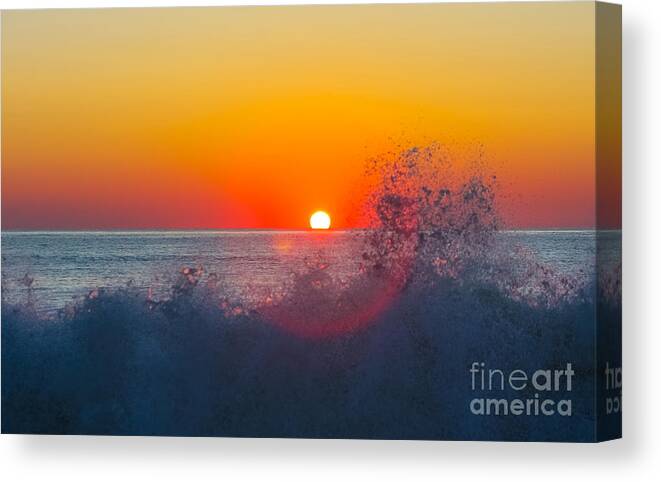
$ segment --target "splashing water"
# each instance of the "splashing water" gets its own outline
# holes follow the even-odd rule
[[[503,224],[497,209],[497,177],[485,173],[480,154],[460,171],[450,151],[436,142],[426,146],[404,149],[373,158],[366,163],[365,176],[368,195],[362,205],[367,227],[351,234],[358,240],[356,271],[338,276],[330,273],[331,261],[321,252],[308,259],[301,268],[295,268],[274,287],[245,287],[238,297],[215,273],[206,273],[203,266],[184,268],[172,284],[170,298],[155,302],[152,288],[147,289],[144,302],[153,309],[159,309],[182,297],[195,295],[197,303],[233,307],[223,314],[252,312],[263,320],[303,337],[334,336],[368,327],[406,291],[414,291],[450,280],[459,285],[487,285],[513,300],[536,306],[551,306],[571,298],[585,296],[590,277],[583,273],[572,274],[561,272],[537,259],[534,253],[521,246],[499,245],[494,241]],[[26,288],[28,306],[33,304],[33,277],[26,275],[17,282]],[[68,304],[61,312],[69,315],[79,309],[80,301]],[[95,289],[90,292],[96,296],[110,291]]]
[[[619,267],[596,277],[590,270],[570,272],[550,266],[529,249],[501,236],[503,223],[497,209],[498,180],[484,171],[478,158],[472,167],[457,169],[451,151],[438,144],[395,151],[370,160],[366,168],[365,228],[349,233],[355,238],[352,270],[337,272],[329,252],[318,252],[281,279],[277,286],[247,285],[241,293],[229,288],[223,277],[198,265],[180,269],[165,295],[132,284],[119,288],[91,287],[87,295],[48,316],[35,309],[39,280],[27,275],[21,285],[26,303],[2,303],[2,421],[5,432],[61,433],[412,438],[511,438],[532,426],[524,419],[495,420],[490,424],[472,422],[463,416],[464,390],[454,380],[475,357],[523,367],[552,366],[573,357],[579,379],[590,375],[596,290],[604,294],[602,312],[617,313],[621,288]],[[538,439],[562,440],[583,432],[587,440],[592,434],[590,395],[577,390],[575,431],[570,434],[552,422],[537,421]]]

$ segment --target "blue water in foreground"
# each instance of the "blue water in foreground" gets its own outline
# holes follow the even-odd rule
[[[495,243],[483,252],[445,249],[446,259],[403,260],[406,282],[391,283],[389,257],[369,272],[361,267],[365,246],[362,232],[208,231],[202,232],[170,232],[2,233],[2,431],[12,433],[426,439],[594,441],[595,435],[595,313],[608,334],[621,323],[619,298],[598,296],[595,261],[616,267],[619,261],[620,232],[516,231],[497,233]],[[572,392],[543,394],[553,400],[571,398],[572,416],[479,416],[471,414],[469,404],[474,397],[469,370],[475,361],[503,371],[565,368],[571,362],[575,375]],[[534,398],[534,389],[496,396]],[[442,275],[428,273],[424,266],[453,267]],[[305,330],[321,319],[334,330]],[[606,359],[619,360],[618,345],[614,344]],[[467,259],[449,259],[456,252]],[[202,266],[204,271],[181,269]]]

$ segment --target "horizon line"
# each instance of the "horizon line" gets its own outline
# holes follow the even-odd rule
[[[166,227],[162,228],[154,227],[148,227],[146,228],[7,228],[9,229],[0,228],[0,233],[28,233],[51,232],[69,232],[73,233],[80,232],[96,232],[100,233],[125,232],[210,232],[237,231],[285,231],[308,232],[333,232],[366,230],[373,229],[369,227],[348,227],[324,229],[298,228],[285,228],[244,227],[236,228],[223,227],[213,228],[188,228]],[[601,228],[594,226],[539,227],[534,226],[527,227],[509,227],[497,230],[502,232],[515,231],[609,231],[618,231],[622,229],[621,227],[609,227]]]

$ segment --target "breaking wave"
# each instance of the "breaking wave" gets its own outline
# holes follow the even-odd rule
[[[522,247],[503,246],[494,240],[503,223],[497,209],[497,178],[483,172],[478,159],[472,167],[455,173],[451,155],[439,144],[393,152],[370,161],[365,172],[370,192],[364,204],[367,227],[354,233],[361,239],[360,266],[351,276],[333,277],[323,255],[310,259],[278,288],[229,296],[217,276],[200,267],[182,268],[167,297],[156,299],[150,291],[128,286],[117,289],[92,288],[87,296],[48,316],[38,313],[32,302],[31,282],[26,275],[26,303],[2,305],[2,425],[5,432],[120,434],[395,438],[516,438],[524,431],[530,438],[560,440],[576,436],[552,421],[500,419],[476,421],[465,417],[465,367],[477,359],[513,366],[551,366],[574,360],[579,378],[589,379],[594,340],[591,334],[595,306],[616,320],[620,294],[619,269],[604,275],[559,272]],[[589,392],[577,392],[576,429],[590,438],[594,416]]]

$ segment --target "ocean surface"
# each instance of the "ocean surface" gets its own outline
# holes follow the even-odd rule
[[[19,303],[26,300],[29,290],[32,301],[40,312],[51,312],[62,308],[77,297],[84,296],[95,288],[131,285],[144,290],[151,289],[154,298],[167,296],[177,275],[186,267],[203,267],[207,274],[215,274],[228,294],[239,299],[248,292],[266,291],[279,288],[297,272],[304,270],[307,263],[323,262],[328,265],[327,272],[335,278],[346,280],[358,272],[362,254],[364,232],[331,230],[327,232],[263,230],[224,230],[220,231],[134,231],[36,232],[2,231],[2,293],[4,302]],[[594,276],[596,237],[595,231],[567,230],[518,230],[497,233],[497,243],[505,250],[523,250],[558,271],[572,275]],[[617,263],[621,246],[620,231],[603,231],[599,234],[601,243],[600,260],[606,264]]]
[[[594,441],[596,422],[594,357],[598,335],[605,359],[620,361],[619,344],[603,337],[619,337],[621,318],[619,274],[595,283],[595,260],[617,266],[621,232],[559,231],[500,231],[484,245],[460,232],[435,244],[417,245],[414,261],[406,254],[407,238],[366,231],[236,231],[170,232],[2,232],[2,430],[8,433],[495,440]],[[478,394],[471,389],[469,366],[482,360],[490,368],[532,371],[572,365],[575,372],[571,416],[473,416],[468,405]],[[515,396],[533,400],[537,392],[529,387]],[[567,392],[543,394],[559,404]],[[130,283],[129,289],[94,290],[98,287],[122,287]],[[412,237],[433,236],[424,231]]]

